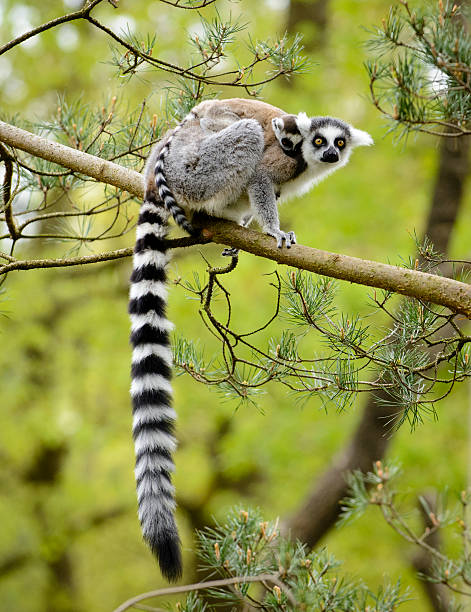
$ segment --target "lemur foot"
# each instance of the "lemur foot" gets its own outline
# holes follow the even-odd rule
[[[238,257],[239,253],[239,249],[226,247],[222,252],[222,256],[233,257]]]
[[[291,248],[292,244],[296,244],[296,237],[294,231],[285,232],[278,230],[274,230],[272,231],[266,231],[267,234],[273,237],[277,240],[277,247],[282,248],[284,240],[287,248]]]

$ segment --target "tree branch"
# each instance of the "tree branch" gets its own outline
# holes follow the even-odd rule
[[[0,121],[0,141],[6,144],[35,156],[60,165],[102,182],[113,185],[134,195],[142,198],[143,192],[143,183],[142,176],[136,172],[98,157],[38,136],[15,126]]]
[[[433,580],[434,570],[434,559],[429,550],[422,548],[412,559],[412,564],[418,573],[426,577],[421,583],[424,590],[428,597],[431,608],[434,612],[445,612],[450,609],[450,599],[448,595],[448,590],[446,586]],[[430,514],[426,512],[423,504],[418,504],[421,515],[425,528],[429,530],[429,535],[424,539],[425,543],[434,549],[440,550],[442,544],[439,531],[434,529],[435,526],[430,518]],[[436,495],[424,494],[424,498],[430,510],[435,513],[437,508]]]
[[[238,584],[245,584],[255,582],[268,582],[276,585],[287,594],[288,597],[292,597],[291,593],[287,590],[286,585],[280,580],[278,575],[274,574],[258,574],[260,575],[248,576],[234,577],[217,580],[202,582],[194,584],[165,588],[141,594],[128,600],[116,608],[113,612],[123,612],[143,600],[168,595],[184,593],[195,591],[221,587]]]
[[[203,235],[218,243],[231,246],[280,263],[326,276],[359,284],[387,290],[444,306],[471,318],[471,286],[458,281],[422,272],[334,253],[296,244],[289,249],[278,249],[271,237],[226,221],[213,219],[204,226]]]
[[[5,216],[5,221],[12,240],[16,240],[20,235],[16,224],[14,218],[12,210],[12,199],[11,188],[13,172],[13,163],[14,159],[3,145],[0,143],[0,159],[5,165],[5,171],[3,183],[3,208]]]
[[[131,256],[134,248],[130,247],[86,256],[69,257],[71,258],[27,260],[17,260],[0,252],[0,257],[4,257],[11,262],[0,266],[0,275],[5,274],[11,271],[38,269],[61,267],[68,267],[110,261]],[[164,240],[167,249],[187,247],[197,244],[203,244],[209,242],[208,239],[193,237],[184,237],[180,238]]]
[[[200,219],[203,240],[228,245],[283,264],[331,277],[402,294],[444,306],[471,319],[471,286],[458,281],[417,271],[320,250],[295,244],[291,249],[278,249],[273,238],[227,221],[206,218]],[[113,185],[138,197],[143,198],[143,177],[138,173],[108,161],[32,134],[24,130],[0,121],[0,141],[31,154],[61,165],[102,182]]]
[[[104,0],[93,0],[81,9],[75,12],[67,14],[43,24],[29,31],[10,41],[6,44],[0,47],[0,55],[1,55],[20,44],[40,33],[57,26],[74,20],[85,18],[89,15],[90,11],[98,4]]]

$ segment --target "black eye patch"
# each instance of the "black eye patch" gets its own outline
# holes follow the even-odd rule
[[[340,149],[342,149],[345,147],[346,143],[346,139],[343,137],[337,137],[334,142],[336,146]]]
[[[289,138],[283,137],[280,142],[282,147],[286,149],[292,149],[293,147],[293,143]]]
[[[325,138],[319,135],[316,135],[313,139],[313,145],[318,148],[325,145],[327,142]]]

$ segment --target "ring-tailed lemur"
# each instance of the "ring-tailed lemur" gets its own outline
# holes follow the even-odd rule
[[[138,503],[143,536],[158,559],[162,573],[170,580],[178,579],[182,570],[179,538],[174,518],[175,500],[170,476],[174,468],[172,456],[176,446],[173,429],[176,416],[171,404],[171,382],[172,356],[169,337],[172,326],[166,317],[166,268],[168,257],[165,246],[169,214],[173,215],[177,223],[190,232],[194,231],[185,215],[199,210],[246,225],[254,215],[265,233],[275,237],[278,247],[289,247],[296,241],[294,232],[280,230],[277,203],[297,194],[304,193],[323,178],[348,162],[352,149],[357,146],[373,144],[370,136],[340,120],[329,117],[308,118],[306,114],[290,115],[261,101],[231,99],[202,102],[193,109],[183,122],[156,144],[147,161],[145,172],[145,197],[139,215],[131,281],[129,310],[132,324],[131,342],[133,346],[132,370],[133,434],[135,442]]]

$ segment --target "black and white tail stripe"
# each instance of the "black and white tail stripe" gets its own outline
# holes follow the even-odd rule
[[[160,197],[164,203],[165,207],[173,217],[177,225],[191,235],[195,235],[197,233],[187,219],[184,211],[177,203],[171,191],[168,186],[165,175],[165,159],[169,151],[171,143],[175,135],[187,121],[195,118],[197,116],[191,111],[174,129],[161,150],[156,162],[154,171],[155,175],[155,181]]]
[[[172,359],[169,336],[172,326],[165,315],[167,298],[166,279],[166,266],[168,258],[164,243],[168,228],[168,211],[149,194],[142,205],[138,221],[131,279],[129,310],[131,321],[131,342],[133,346],[131,395],[133,404],[133,433],[136,457],[135,475],[137,488],[138,510],[143,536],[158,559],[162,574],[171,582],[181,577],[182,569],[180,542],[174,517],[175,507],[174,488],[171,482],[171,474],[174,469],[172,456],[176,446],[173,432],[176,415],[171,405],[172,395],[171,379]]]

